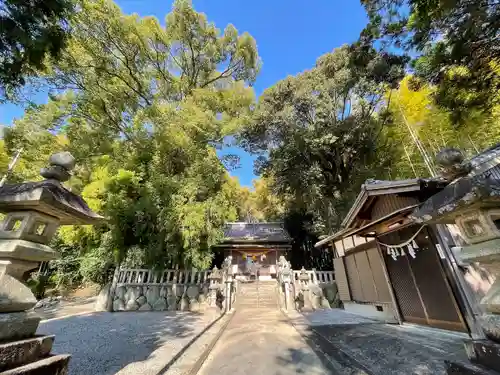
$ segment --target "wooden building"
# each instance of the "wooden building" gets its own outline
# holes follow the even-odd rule
[[[443,254],[440,236],[432,226],[417,224],[409,216],[424,201],[444,188],[445,184],[441,180],[421,179],[395,181],[379,181],[369,180],[363,185],[361,191],[343,223],[341,231],[323,239],[316,244],[317,247],[332,247],[335,255],[334,268],[340,296],[346,310],[391,322],[408,322],[439,328],[467,332],[468,328],[464,313],[466,307],[447,258]]]
[[[277,268],[276,266],[280,256],[285,254],[291,247],[291,238],[284,228],[283,223],[279,222],[249,223],[243,222],[238,222],[234,223],[227,223],[224,232],[224,239],[222,243],[216,246],[219,251],[223,251],[225,257],[232,255],[233,273],[237,279],[254,279],[258,277],[261,280],[271,279],[276,278]]]

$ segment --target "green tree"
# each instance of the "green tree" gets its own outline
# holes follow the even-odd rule
[[[284,197],[297,209],[313,215],[317,232],[331,231],[336,227],[362,181],[369,176],[375,176],[377,169],[384,166],[379,137],[385,124],[390,120],[384,110],[387,106],[385,94],[389,88],[394,87],[403,75],[404,60],[388,54],[378,54],[375,50],[361,46],[344,46],[319,58],[315,68],[293,77],[288,77],[265,91],[260,99],[251,122],[242,134],[242,143],[249,151],[262,154],[258,160],[258,172],[271,176],[276,194]]]
[[[7,0],[1,0],[0,5],[0,96],[3,99],[12,95],[14,90],[25,84],[26,78],[37,74],[44,68],[46,57],[58,58],[70,32],[68,22],[75,9],[73,1],[69,0],[33,0],[29,1]]]
[[[471,110],[489,113],[498,105],[500,84],[498,68],[500,57],[498,42],[500,27],[500,9],[498,1],[484,0],[462,0],[440,1],[414,0],[361,0],[367,11],[370,22],[361,35],[361,41],[366,44],[381,40],[384,47],[394,46],[409,52],[418,52],[413,65],[418,76],[427,82],[437,85],[434,95],[437,103],[449,109],[453,120],[462,122],[469,117]]]
[[[260,66],[255,40],[246,33],[240,35],[231,24],[222,32],[206,19],[205,15],[195,11],[188,1],[176,1],[164,27],[153,17],[140,18],[136,15],[124,15],[113,2],[102,0],[81,2],[81,9],[71,20],[72,36],[59,60],[51,63],[44,78],[56,91],[47,104],[31,108],[23,119],[17,121],[7,137],[10,151],[28,144],[51,151],[59,147],[71,151],[77,159],[78,168],[68,186],[81,193],[93,208],[110,219],[104,226],[84,230],[74,227],[61,232],[59,236],[63,243],[73,246],[80,255],[80,273],[98,282],[113,263],[123,261],[140,266],[170,267],[175,266],[204,268],[210,265],[212,245],[221,239],[223,222],[237,220],[238,193],[226,170],[216,154],[216,149],[222,147],[224,138],[238,131],[247,120],[255,100],[251,87]],[[26,161],[34,159],[35,155],[29,152],[23,156]]]

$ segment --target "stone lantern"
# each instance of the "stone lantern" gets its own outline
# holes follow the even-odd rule
[[[455,224],[466,243],[465,246],[451,248],[459,264],[465,264],[478,263],[497,279],[480,302],[484,314],[478,319],[482,329],[487,337],[492,340],[473,340],[468,348],[468,353],[472,360],[483,364],[500,372],[500,358],[496,353],[500,352],[500,166],[500,146],[496,146],[473,158],[467,163],[457,150],[450,149],[442,151],[438,156],[438,161],[442,167],[442,178],[449,183],[444,189],[430,198],[411,215],[416,222],[431,224]],[[451,373],[468,373],[463,369],[459,371],[455,367]]]
[[[70,355],[50,355],[54,336],[35,336],[41,318],[32,309],[37,301],[30,289],[23,283],[23,274],[37,268],[41,262],[57,259],[57,253],[47,245],[60,225],[81,224],[92,224],[102,221],[102,217],[91,211],[83,199],[65,188],[62,183],[70,178],[75,161],[70,153],[64,152],[51,155],[48,168],[42,168],[41,175],[46,179],[39,182],[30,182],[0,186],[0,211],[6,215],[0,226],[0,342],[0,371],[15,369],[16,374],[32,373],[55,374],[65,374]]]

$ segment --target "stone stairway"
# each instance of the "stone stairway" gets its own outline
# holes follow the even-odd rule
[[[243,282],[239,284],[235,307],[239,308],[278,308],[277,284],[275,280],[263,281]]]

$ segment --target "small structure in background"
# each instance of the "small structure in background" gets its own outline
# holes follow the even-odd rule
[[[57,257],[57,253],[47,245],[60,225],[83,224],[94,224],[104,219],[90,210],[82,198],[67,190],[61,183],[70,178],[76,160],[67,151],[50,156],[50,166],[41,170],[44,181],[15,184],[6,184],[0,187],[0,211],[7,214],[0,228],[0,342],[0,371],[15,369],[16,374],[32,373],[47,374],[66,374],[70,355],[49,355],[55,336],[35,336],[40,319],[32,309],[37,301],[30,289],[22,282],[25,273],[38,267],[40,262],[52,260]]]
[[[250,223],[240,222],[235,223],[227,223],[224,232],[224,238],[223,242],[215,247],[215,251],[220,251],[224,252],[224,257],[232,256],[232,273],[237,280],[249,280],[253,279],[266,280],[276,279],[277,275],[277,267],[279,256],[285,254],[291,247],[291,238],[284,228],[283,223],[279,222]]]

